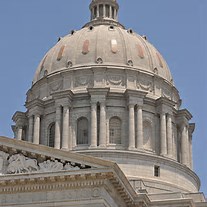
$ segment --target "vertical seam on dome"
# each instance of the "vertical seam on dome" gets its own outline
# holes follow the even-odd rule
[[[95,45],[95,58],[94,63],[96,63],[98,58],[102,58],[102,59],[104,62],[103,57],[101,57],[102,54],[101,53],[100,50],[98,50],[98,44],[99,46],[98,41],[99,33],[101,29],[101,24],[98,28],[97,26],[98,30],[96,33],[96,38],[95,42],[96,40]],[[99,52],[100,52],[100,54],[98,54]],[[102,50],[103,52],[103,47]]]
[[[56,48],[56,44],[53,48],[53,51],[51,51],[52,56],[51,54],[51,60],[49,65],[48,66],[48,70],[49,68],[48,74],[49,72],[49,70],[51,74],[53,72],[52,69],[52,64],[55,62],[53,61],[56,50],[55,46]]]
[[[117,28],[119,33],[122,40],[121,43],[122,41],[121,45],[122,44],[124,56],[125,56],[124,59],[126,57],[125,63],[123,64],[127,64],[128,59],[127,48],[126,41],[122,32],[120,28],[118,26]]]
[[[75,45],[76,45],[74,53],[72,63],[73,61],[73,65],[77,64],[76,63],[78,49],[79,45],[79,41],[82,36],[85,36],[81,34],[84,32],[85,34],[85,29],[84,31],[80,30],[78,33],[80,33],[74,44]],[[77,33],[75,34],[77,35]]]
[[[153,72],[153,68],[154,70],[153,66],[153,62],[152,57],[150,53],[150,51],[146,43],[142,38],[137,35],[136,34],[137,39],[139,39],[143,45],[145,49],[148,54],[149,60],[149,65],[152,72]]]

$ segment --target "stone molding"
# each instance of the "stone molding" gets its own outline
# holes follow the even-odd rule
[[[126,157],[130,157],[131,160],[140,160],[149,161],[151,162],[163,164],[165,166],[166,166],[166,162],[168,166],[178,170],[183,173],[184,176],[188,176],[194,180],[194,184],[197,189],[200,189],[200,180],[198,176],[189,168],[182,164],[177,162],[172,159],[166,157],[158,156],[152,153],[147,153],[138,151],[132,151],[116,150],[116,152],[114,152],[110,150],[92,150],[94,151],[88,150],[84,150],[86,151],[79,151],[79,153],[88,155],[92,155],[98,157],[99,154],[103,153],[107,153],[107,156],[109,159],[110,155],[119,154],[116,156],[123,157],[122,152]],[[98,154],[97,156],[96,154],[97,152]]]

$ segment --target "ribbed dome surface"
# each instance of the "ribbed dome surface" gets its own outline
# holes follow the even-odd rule
[[[68,70],[79,67],[88,67],[100,64],[104,66],[108,66],[112,65],[118,67],[122,67],[147,72],[157,75],[172,83],[172,77],[168,67],[165,61],[158,51],[144,38],[130,30],[126,30],[119,25],[115,26],[107,24],[92,26],[88,25],[78,31],[75,31],[61,39],[53,48],[49,50],[41,62],[36,72],[33,83],[34,83],[46,76],[59,71]]]

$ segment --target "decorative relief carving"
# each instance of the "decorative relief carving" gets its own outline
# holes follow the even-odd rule
[[[100,197],[100,193],[101,195],[100,190],[99,188],[98,188],[94,188],[92,191],[92,197]]]
[[[10,155],[5,153],[1,151],[0,152],[0,174],[17,174],[21,173],[40,172],[54,172],[66,170],[68,171],[71,170],[78,170],[82,169],[91,168],[90,166],[87,166],[75,163],[67,162],[61,162],[57,160],[49,160],[49,159],[39,163],[38,160],[27,157],[22,154],[17,154],[9,156]]]
[[[58,160],[53,161],[49,160],[48,160],[44,161],[45,162],[39,164],[40,170],[42,172],[54,172],[63,170],[63,163],[56,161]]]
[[[151,92],[153,91],[153,84],[151,80],[149,80],[149,78],[145,76],[142,76],[138,75],[137,80],[137,88],[140,89]]]
[[[102,64],[103,63],[103,59],[100,57],[99,56],[96,60],[97,65],[98,64]]]
[[[163,97],[167,98],[171,100],[171,95],[172,97],[171,92],[171,91],[166,88],[162,88],[162,97]]]
[[[112,85],[121,86],[119,85],[124,86],[125,84],[125,77],[123,75],[113,74],[109,74],[111,75],[107,75],[107,85],[111,84]]]
[[[52,92],[59,91],[57,90],[62,90],[63,88],[63,80],[61,79],[57,81],[55,81],[49,84],[49,87]]]
[[[25,173],[34,171],[38,171],[37,161],[33,159],[28,158],[21,154],[15,154],[17,155],[13,155],[8,159],[9,164],[7,168],[7,173],[12,174],[21,173]]]
[[[72,61],[68,61],[67,64],[67,68],[71,68],[73,65]]]
[[[83,75],[81,76],[76,76],[75,79],[75,87],[84,86],[89,86],[90,85],[92,80],[91,81],[91,76],[87,75]]]
[[[64,170],[79,170],[80,168],[81,167],[75,166],[71,165],[73,164],[68,163],[64,166]]]
[[[131,66],[132,68],[133,66],[133,61],[132,60],[128,60],[127,63],[127,65]]]
[[[5,164],[9,163],[8,162],[7,159],[9,155],[10,154],[8,154],[4,152],[0,151],[0,174],[4,174],[5,169],[4,168]]]

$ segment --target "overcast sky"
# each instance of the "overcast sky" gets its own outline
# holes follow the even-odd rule
[[[206,94],[207,88],[207,39],[207,0],[119,0],[120,7],[119,18],[120,22],[126,26],[126,28],[131,28],[138,33],[147,35],[148,39],[161,53],[168,63],[172,73],[176,87],[180,92],[183,103],[182,107],[187,109],[192,113],[194,117],[192,121],[196,123],[196,129],[193,138],[194,167],[202,182],[202,186],[201,190],[207,195],[207,109],[207,98]],[[27,91],[30,87],[36,68],[46,52],[57,42],[58,37],[65,35],[74,29],[80,29],[89,19],[89,13],[88,6],[91,0],[36,0],[32,1],[24,0],[0,0],[0,93],[1,97],[0,102],[0,135],[14,137],[11,128],[12,123],[11,118],[15,111],[25,111],[24,105]]]

